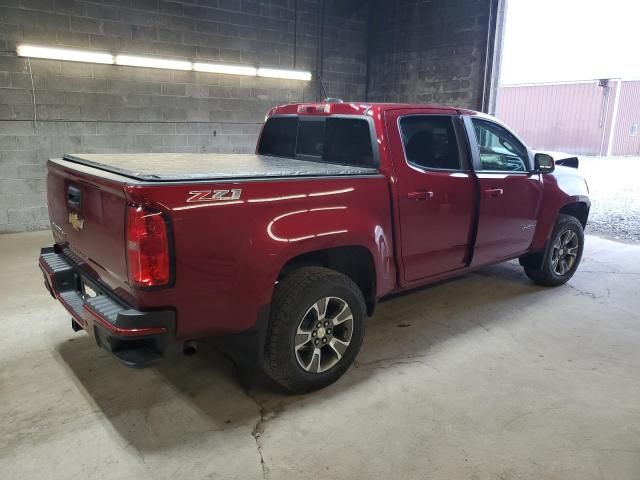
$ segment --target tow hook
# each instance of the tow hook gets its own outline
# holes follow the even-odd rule
[[[197,351],[197,342],[194,340],[189,340],[184,343],[183,349],[183,353],[185,356],[189,356],[193,355],[198,352]]]

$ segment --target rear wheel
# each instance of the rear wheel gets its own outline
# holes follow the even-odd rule
[[[300,268],[286,276],[276,287],[271,308],[270,327],[265,350],[265,370],[277,382],[292,392],[307,392],[322,388],[334,382],[344,374],[356,357],[363,339],[366,310],[362,293],[353,281],[340,273],[321,267]]]
[[[584,234],[582,224],[573,216],[560,214],[546,248],[542,255],[538,254],[522,261],[527,276],[536,283],[545,286],[557,286],[566,283],[575,273],[581,260],[584,244]]]

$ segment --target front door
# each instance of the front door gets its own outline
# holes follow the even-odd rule
[[[475,200],[475,186],[465,150],[460,148],[463,143],[458,141],[465,132],[459,117],[448,115],[423,115],[408,109],[387,112],[386,120],[397,183],[397,191],[403,283],[409,283],[464,267],[468,259]]]
[[[540,175],[532,171],[529,155],[525,146],[507,129],[493,121],[477,117],[467,117],[466,123],[470,137],[477,139],[477,144],[473,145],[474,167],[479,182],[480,200],[478,227],[475,249],[472,265],[477,266],[515,257],[528,249],[533,239],[542,197],[542,185]]]

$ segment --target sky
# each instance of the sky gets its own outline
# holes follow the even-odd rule
[[[531,83],[611,78],[640,79],[640,0],[507,0],[507,14],[500,82],[504,84]]]

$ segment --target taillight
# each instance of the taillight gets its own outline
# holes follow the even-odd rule
[[[171,281],[171,270],[169,234],[165,220],[160,212],[152,211],[139,206],[130,205],[128,209],[127,222],[127,259],[129,279],[134,286],[145,287],[156,287],[166,285]]]
[[[331,114],[331,105],[327,103],[324,104],[302,104],[298,106],[297,111],[298,114]]]

